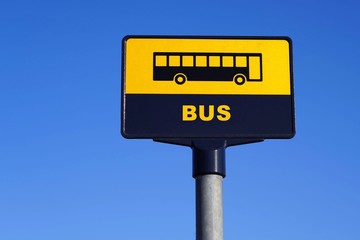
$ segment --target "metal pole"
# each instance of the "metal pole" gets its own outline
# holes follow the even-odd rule
[[[219,175],[210,174],[206,175],[200,176],[196,178],[196,240],[224,240],[223,227],[223,217],[222,184],[223,177]]]
[[[223,208],[222,181],[225,176],[225,152],[226,142],[221,140],[207,140],[209,141],[201,140],[193,141],[192,150],[193,148],[193,176],[196,180],[196,240],[224,240],[223,221]]]

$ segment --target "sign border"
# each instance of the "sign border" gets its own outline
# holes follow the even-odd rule
[[[169,142],[172,139],[247,139],[251,142],[251,139],[255,141],[260,141],[264,139],[290,139],[294,137],[296,133],[295,122],[295,103],[294,88],[293,65],[293,48],[292,39],[287,36],[208,36],[186,35],[125,35],[122,40],[121,69],[121,111],[120,115],[121,121],[120,128],[121,126],[121,134],[124,138],[129,139],[167,139]],[[143,135],[139,134],[133,135],[135,134],[128,135],[125,131],[125,107],[125,83],[125,74],[126,70],[125,66],[126,46],[126,41],[133,38],[140,39],[203,39],[216,40],[216,39],[231,40],[284,40],[288,42],[289,46],[289,53],[290,91],[291,101],[292,129],[292,133],[286,136],[270,137],[266,136],[260,137],[243,138],[235,137],[190,137],[192,136],[186,137],[150,137]]]

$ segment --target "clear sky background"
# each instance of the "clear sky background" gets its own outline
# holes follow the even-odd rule
[[[265,36],[290,36],[293,41],[293,53],[297,135],[291,140],[268,140],[262,143],[227,148],[227,175],[224,181],[224,211],[225,239],[268,240],[356,240],[360,239],[360,156],[359,152],[360,118],[359,70],[360,66],[360,1],[312,1],[308,0],[290,1],[186,1],[37,1],[1,0],[0,5],[0,240],[94,240],[137,239],[172,240],[195,239],[195,182],[192,177],[191,148],[156,143],[151,140],[125,140],[120,134],[121,40],[127,34]]]

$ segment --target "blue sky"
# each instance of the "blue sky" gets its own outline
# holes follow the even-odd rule
[[[224,211],[225,239],[270,240],[360,239],[360,156],[358,146],[360,131],[359,94],[360,18],[358,12],[360,5],[357,1],[176,1],[8,1],[2,0],[0,11],[0,239],[8,240],[107,239],[195,239],[195,189],[191,166],[191,152],[189,148],[157,143],[150,140],[125,140],[120,134],[121,39],[128,34],[257,36],[290,36],[293,41],[293,53],[297,135],[291,140],[271,140],[227,149],[227,175],[224,181]]]

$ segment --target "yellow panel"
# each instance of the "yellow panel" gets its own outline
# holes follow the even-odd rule
[[[223,67],[233,67],[234,65],[234,60],[233,56],[223,56]]]
[[[194,64],[194,57],[192,56],[183,56],[182,62],[182,66],[188,67],[192,67]]]
[[[167,57],[162,55],[158,55],[157,57],[156,55],[156,61],[155,59],[156,63],[156,66],[166,66],[167,64]]]
[[[207,57],[205,56],[196,56],[196,60],[195,63],[197,67],[206,67],[207,65]]]
[[[169,66],[171,66],[175,67],[180,66],[180,56],[169,56]]]
[[[241,95],[291,95],[290,43],[287,39],[273,38],[258,39],[214,38],[194,38],[128,37],[124,42],[125,53],[124,60],[124,66],[126,70],[124,73],[124,90],[126,94],[218,94]],[[256,81],[247,81],[242,85],[238,85],[232,81],[224,81],[227,79],[222,79],[215,81],[192,81],[190,76],[186,75],[187,81],[181,85],[176,83],[169,77],[168,81],[155,81],[153,76],[154,66],[160,64],[162,60],[155,59],[156,63],[153,62],[154,57],[154,53],[160,54],[162,51],[165,55],[171,53],[187,53],[197,53],[201,54],[208,53],[220,55],[222,54],[227,55],[222,57],[223,68],[229,70],[232,65],[231,55],[261,54],[261,58],[249,58],[250,78],[256,78],[260,80]],[[206,60],[195,59],[203,65],[200,69],[206,69]],[[262,70],[262,79],[258,78],[260,71],[258,70]],[[262,64],[262,69],[260,69],[259,60]]]
[[[220,67],[220,56],[210,56],[209,59],[209,66],[212,67]]]
[[[252,79],[260,79],[261,77],[261,68],[260,57],[254,56],[250,56],[249,59],[249,78]]]
[[[247,65],[247,57],[245,56],[236,56],[236,67],[246,67]]]

